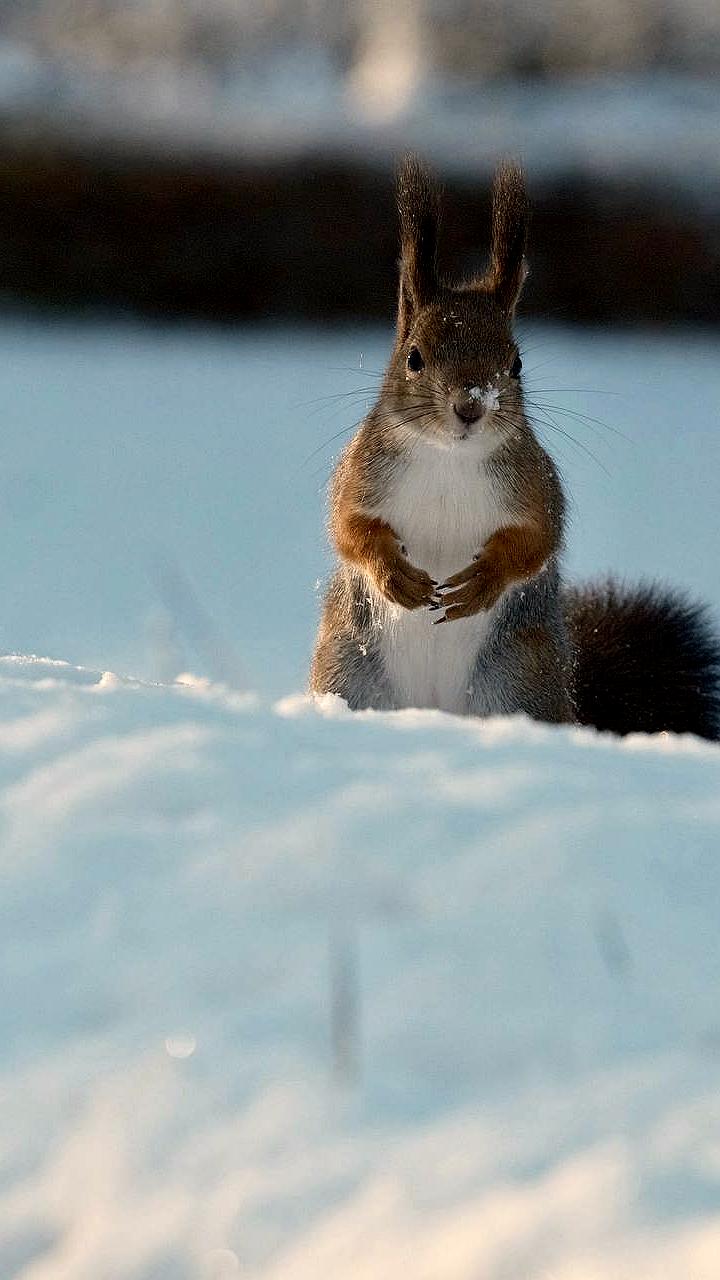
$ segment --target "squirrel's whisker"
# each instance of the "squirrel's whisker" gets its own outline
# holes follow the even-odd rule
[[[603,429],[631,444],[634,443],[631,438],[617,428],[602,420],[566,406],[546,403],[529,399],[526,402],[540,409],[544,409],[563,414],[587,425],[592,429]]]
[[[549,413],[538,421],[533,415],[529,415],[541,429],[544,427],[553,431],[573,444],[579,450],[588,456],[604,473],[610,479],[612,474],[605,465],[590,448],[556,423]]]

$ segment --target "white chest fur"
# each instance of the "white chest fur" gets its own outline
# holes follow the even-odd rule
[[[445,449],[420,441],[415,447],[406,466],[398,469],[387,495],[376,513],[390,523],[404,544],[411,562],[429,573],[438,583],[467,566],[495,530],[512,519],[486,466],[487,450],[473,440]],[[379,639],[385,668],[400,706],[430,707],[461,714],[466,713],[474,663],[491,627],[493,610],[438,626],[432,625],[442,614],[423,609],[408,611],[383,600],[378,605]]]

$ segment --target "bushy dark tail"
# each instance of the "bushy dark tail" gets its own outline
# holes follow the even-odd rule
[[[689,732],[710,740],[720,740],[720,640],[713,630],[705,607],[688,601],[681,593],[646,583],[632,588],[612,581],[565,589],[565,615],[575,653],[574,692],[579,722],[622,735],[632,732]]]

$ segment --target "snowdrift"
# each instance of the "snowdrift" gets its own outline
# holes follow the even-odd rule
[[[720,1255],[719,937],[720,750],[692,739],[607,739],[588,731],[544,728],[521,719],[471,723],[428,712],[351,716],[334,699],[316,708],[301,696],[271,704],[195,677],[156,686],[43,659],[1,659],[2,1002],[0,1274],[25,1280],[179,1280],[240,1275],[265,1280],[388,1280],[404,1273],[428,1280],[716,1280]]]

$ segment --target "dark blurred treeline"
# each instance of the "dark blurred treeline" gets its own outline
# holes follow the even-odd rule
[[[528,0],[352,0],[268,0],[242,6],[232,0],[0,0],[0,294],[10,301],[60,307],[108,306],[158,315],[215,319],[389,317],[394,309],[396,237],[392,190],[392,161],[407,145],[429,154],[449,188],[447,266],[462,271],[478,266],[484,249],[492,161],[508,147],[526,156],[535,211],[526,309],[567,319],[647,323],[720,321],[720,0]]]
[[[220,321],[264,318],[389,318],[394,307],[397,240],[390,164],[318,156],[269,164],[218,161],[73,148],[57,145],[3,145],[0,140],[0,288],[6,298],[63,307],[109,306],[158,316],[199,317]],[[580,321],[661,323],[670,320],[712,323],[720,321],[720,222],[690,199],[645,177],[633,180],[558,175],[534,193],[531,262],[524,311]],[[473,178],[446,177],[449,211],[443,249],[446,268],[463,273],[480,266],[488,241],[488,173]]]

